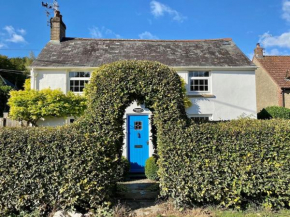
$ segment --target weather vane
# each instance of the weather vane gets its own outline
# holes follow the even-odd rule
[[[42,6],[46,8],[46,15],[48,20],[47,21],[47,26],[50,26],[50,18],[49,20],[51,12],[52,11],[54,11],[55,14],[57,10],[58,12],[59,10],[59,6],[57,0],[53,0],[53,3],[46,3],[42,2]]]

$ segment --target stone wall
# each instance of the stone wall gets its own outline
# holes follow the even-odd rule
[[[257,106],[257,112],[261,111],[262,109],[267,107],[270,106],[279,106],[279,99],[281,90],[278,86],[273,80],[270,76],[262,67],[256,59],[254,58],[253,62],[259,67],[256,71],[256,86]]]

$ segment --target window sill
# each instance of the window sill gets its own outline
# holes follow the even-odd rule
[[[216,96],[211,94],[190,94],[186,96],[189,98],[216,98]]]

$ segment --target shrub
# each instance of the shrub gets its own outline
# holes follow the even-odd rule
[[[122,181],[120,180],[125,180],[126,176],[129,174],[130,168],[130,163],[127,158],[126,158],[122,156],[120,160],[120,162],[118,166],[119,176],[119,180]]]
[[[145,174],[148,179],[154,180],[158,180],[158,173],[157,175],[158,167],[156,162],[156,158],[152,156],[153,157],[148,158],[145,164]]]
[[[159,63],[144,61],[121,61],[99,67],[93,75],[87,88],[88,106],[84,116],[71,126],[59,128],[5,129],[0,131],[0,215],[5,215],[14,211],[29,209],[49,210],[70,207],[96,208],[111,197],[112,189],[118,179],[118,163],[122,152],[124,116],[125,109],[135,100],[143,103],[153,112],[154,124],[157,130],[159,176],[162,196],[172,197],[178,205],[215,204],[226,207],[241,207],[251,201],[273,207],[289,207],[290,197],[289,183],[290,177],[290,122],[278,120],[263,121],[243,120],[224,123],[195,125],[187,117],[184,106],[184,94],[179,76],[175,71]]]
[[[258,118],[261,119],[270,119],[274,118],[285,119],[290,119],[290,109],[288,108],[276,106],[271,106],[266,108],[265,108],[261,110],[258,114]]]
[[[277,207],[290,207],[290,201],[290,121],[274,120],[269,120],[265,121],[241,119],[236,121],[226,122],[224,123],[192,125],[185,129],[181,129],[177,126],[169,132],[167,132],[167,137],[162,138],[162,147],[159,146],[159,152],[160,158],[158,161],[160,168],[159,172],[161,189],[163,196],[172,197],[178,205],[211,204],[215,204],[224,207],[229,207],[242,208],[252,202],[272,208]]]
[[[111,198],[112,190],[118,179],[118,170],[119,158],[122,152],[124,115],[125,109],[135,100],[145,103],[148,108],[154,109],[157,129],[163,123],[157,120],[183,122],[186,115],[183,102],[184,95],[181,89],[181,80],[175,71],[159,63],[144,61],[122,61],[99,67],[93,75],[87,89],[88,107],[85,115],[72,125],[55,129],[47,128],[0,129],[0,196],[0,215],[5,215],[27,209],[29,211],[38,209],[45,213],[53,209],[57,210],[72,207],[81,207],[87,209],[94,208]]]
[[[24,83],[25,90],[14,91],[10,91],[10,97],[8,101],[8,105],[10,106],[10,111],[9,115],[12,119],[16,119],[24,120],[37,126],[37,121],[42,118],[49,117],[57,117],[78,116],[82,115],[86,107],[86,99],[79,95],[69,92],[65,95],[60,89],[52,90],[53,89],[34,90],[30,89],[30,81],[29,79]]]
[[[94,208],[106,201],[110,201],[112,190],[117,179],[116,171],[118,159],[117,155],[118,151],[114,145],[104,144],[101,139],[93,133],[83,132],[76,125],[72,125],[68,127],[54,128],[5,128],[0,130],[0,170],[1,174],[0,179],[0,216],[6,216],[10,213],[15,213],[26,210],[29,211],[39,209],[44,216],[52,210],[57,210],[64,209],[68,207],[81,207],[84,209]]]

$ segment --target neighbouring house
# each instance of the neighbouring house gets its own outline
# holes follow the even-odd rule
[[[278,106],[290,108],[290,56],[265,56],[262,48],[258,42],[254,52],[253,62],[257,65],[258,69],[256,71],[256,78],[257,110],[258,112],[265,108],[269,106]]]
[[[256,66],[250,61],[231,39],[195,40],[138,40],[116,39],[90,39],[66,37],[66,27],[59,12],[57,11],[51,21],[51,35],[50,40],[41,52],[36,60],[31,64],[31,88],[38,90],[46,88],[59,88],[66,93],[70,91],[81,94],[85,85],[90,80],[91,72],[103,64],[121,60],[141,60],[158,61],[176,70],[179,75],[186,81],[187,94],[193,104],[187,111],[188,116],[195,119],[213,121],[237,119],[242,116],[256,117],[256,98],[255,75]],[[151,111],[144,105],[138,105],[133,101],[131,106],[127,108],[124,117],[126,121],[123,154],[131,161],[144,166],[145,160],[154,153],[151,137],[150,125]],[[39,126],[53,126],[71,123],[74,118],[48,118],[38,123]],[[136,172],[143,170],[142,166],[131,169]],[[143,158],[133,159],[138,156],[137,152],[142,152]],[[135,131],[142,134],[139,138]]]

